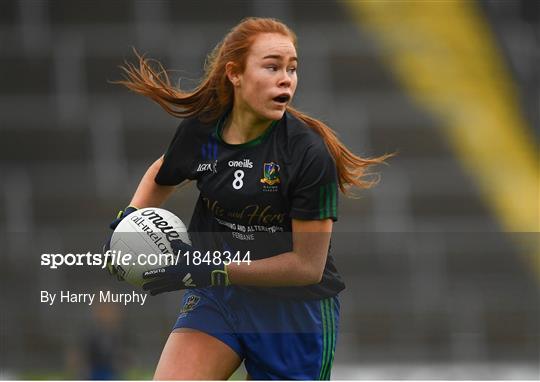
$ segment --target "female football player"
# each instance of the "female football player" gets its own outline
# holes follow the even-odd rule
[[[135,92],[149,97],[174,116],[183,118],[165,154],[151,165],[142,179],[128,207],[111,226],[115,227],[122,218],[139,208],[160,206],[182,181],[195,181],[200,193],[189,226],[192,246],[175,240],[170,245],[181,254],[182,262],[145,273],[146,283],[143,288],[153,295],[169,291],[186,289],[176,324],[165,345],[155,372],[154,379],[228,379],[244,359],[250,379],[330,379],[339,319],[338,293],[345,288],[329,251],[333,221],[337,220],[338,190],[346,193],[351,186],[366,188],[374,183],[364,179],[366,167],[384,162],[388,155],[372,159],[363,159],[351,153],[325,124],[289,106],[297,86],[298,59],[295,34],[281,22],[265,18],[247,18],[232,29],[208,58],[204,78],[195,90],[186,92],[172,86],[164,67],[154,68],[146,58],[139,56],[139,65],[127,64],[123,84]]]

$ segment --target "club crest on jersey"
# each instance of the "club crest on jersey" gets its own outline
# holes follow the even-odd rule
[[[269,162],[271,163],[264,163],[263,168],[263,178],[259,180],[261,181],[259,182],[264,183],[270,186],[272,186],[280,183],[280,177],[279,173],[280,167],[277,163],[273,162]]]

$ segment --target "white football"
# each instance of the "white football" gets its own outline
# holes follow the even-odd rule
[[[137,210],[123,219],[113,232],[110,249],[119,256],[120,261],[113,261],[119,273],[126,281],[135,286],[141,287],[143,283],[142,275],[145,271],[170,264],[171,256],[165,256],[173,253],[169,243],[173,240],[179,239],[186,243],[191,244],[186,227],[179,217],[164,209],[151,207]],[[129,264],[125,264],[130,257]]]

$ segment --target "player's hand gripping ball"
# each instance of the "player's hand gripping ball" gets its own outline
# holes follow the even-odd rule
[[[111,254],[117,256],[114,260],[112,265],[119,276],[134,286],[141,287],[145,281],[142,277],[143,273],[161,266],[166,266],[173,263],[173,258],[177,255],[169,243],[175,239],[191,245],[185,224],[176,215],[164,209],[151,207],[137,210],[131,213],[119,222],[111,238],[110,244]]]

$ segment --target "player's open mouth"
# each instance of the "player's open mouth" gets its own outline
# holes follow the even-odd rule
[[[274,101],[281,104],[285,104],[290,100],[291,96],[288,94],[282,94],[278,96],[273,98]]]

